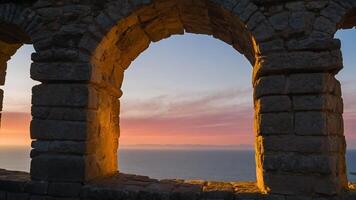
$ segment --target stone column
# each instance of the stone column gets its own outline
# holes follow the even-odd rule
[[[255,90],[256,130],[257,134],[256,143],[256,156],[258,185],[262,190],[272,193],[291,195],[331,195],[339,194],[347,185],[345,166],[345,139],[343,134],[342,103],[340,84],[334,77],[334,73],[342,66],[340,50],[314,52],[310,51],[277,53],[271,54],[263,58],[262,66],[256,68]]]

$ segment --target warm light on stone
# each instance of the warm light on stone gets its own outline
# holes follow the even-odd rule
[[[355,199],[354,185],[348,185],[346,174],[345,153],[346,145],[343,129],[341,86],[335,75],[343,67],[339,41],[333,37],[337,29],[355,27],[356,1],[348,0],[294,1],[218,0],[111,0],[93,3],[89,1],[32,1],[5,1],[0,3],[0,85],[4,84],[6,63],[23,43],[32,43],[36,51],[32,56],[31,77],[43,83],[33,88],[31,135],[33,140],[31,156],[31,174],[0,170],[0,200],[23,199],[41,199],[46,197],[84,199],[112,199],[121,197],[125,199],[146,199],[139,196],[145,191],[149,199],[174,199],[178,200],[203,199],[317,199]],[[141,176],[118,174],[117,152],[120,133],[119,123],[121,88],[125,71],[130,65],[150,44],[183,32],[211,35],[231,46],[246,57],[253,67],[252,82],[254,88],[255,130],[255,150],[257,183],[224,183],[200,181],[196,182],[173,180],[160,181]],[[1,90],[0,100],[4,97]]]

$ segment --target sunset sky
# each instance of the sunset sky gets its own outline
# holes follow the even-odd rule
[[[252,130],[253,122],[253,111],[251,78],[252,68],[245,57],[241,55],[230,46],[209,36],[187,34],[182,36],[175,36],[151,45],[143,54],[139,56],[126,72],[123,90],[124,94],[122,98],[121,131],[120,145],[165,144],[235,145],[244,147],[253,145],[254,134]],[[30,79],[30,56],[33,51],[32,46],[23,46],[15,55],[8,64],[8,69],[6,83],[3,88],[5,92],[2,125],[0,132],[0,146],[30,145],[29,131],[31,96],[31,87],[37,83]],[[356,29],[345,31],[339,31],[337,37],[342,40],[345,69],[337,77],[342,83],[345,108],[345,132],[349,148],[356,148],[356,136],[353,132],[356,128],[356,58],[355,54],[356,50]]]

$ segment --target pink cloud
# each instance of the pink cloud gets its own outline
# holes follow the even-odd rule
[[[251,91],[226,90],[221,92],[191,95],[189,96],[185,95],[178,98],[163,96],[146,100],[144,104],[148,104],[161,105],[160,109],[152,112],[152,107],[145,108],[141,105],[135,105],[137,101],[122,102],[122,108],[127,112],[123,112],[121,122],[121,136],[124,141],[130,141],[130,143],[135,143],[134,137],[136,137],[137,141],[141,141],[139,137],[150,138],[159,138],[160,141],[149,141],[152,143],[181,143],[189,144],[198,143],[206,143],[223,145],[224,144],[253,144],[253,115]],[[136,113],[137,115],[131,114]]]

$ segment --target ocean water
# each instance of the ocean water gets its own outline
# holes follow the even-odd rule
[[[216,180],[225,181],[255,181],[255,170],[254,151],[230,150],[155,150],[133,149],[121,149],[119,152],[119,158],[120,172],[147,175],[151,177],[160,179],[171,178],[194,179]],[[0,147],[0,168],[12,170],[29,171],[30,161],[29,154],[30,150],[28,148],[12,147]],[[347,152],[347,164],[348,172],[356,172],[356,150],[351,150]],[[356,176],[349,174],[348,177],[350,182],[356,182]]]

